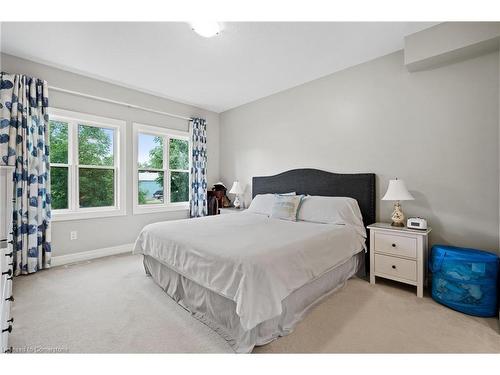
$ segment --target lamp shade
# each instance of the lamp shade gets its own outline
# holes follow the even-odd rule
[[[229,193],[234,194],[238,194],[236,195],[243,194],[243,190],[239,182],[238,181],[234,181],[232,186],[229,192]]]
[[[388,188],[385,194],[382,199],[383,200],[395,201],[414,200],[414,198],[407,189],[405,184],[403,180],[394,179],[396,180],[390,180]]]
[[[225,189],[227,189],[224,183],[220,181],[216,183],[215,182],[214,186],[221,186]]]

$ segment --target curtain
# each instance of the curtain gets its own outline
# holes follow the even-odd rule
[[[207,167],[206,122],[204,119],[194,118],[190,120],[190,133],[192,145],[191,187],[190,212],[190,217],[199,217],[206,216],[208,212],[207,201],[207,176],[206,165]]]
[[[23,75],[2,73],[0,74],[0,164],[15,166],[15,171],[13,175],[14,187],[13,221],[14,275],[33,273],[41,269],[50,267],[51,254],[50,201],[50,186],[48,130],[48,89],[47,82]]]

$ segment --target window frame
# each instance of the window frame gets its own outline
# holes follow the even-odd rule
[[[126,215],[126,166],[125,162],[126,140],[126,121],[55,108],[49,108],[49,126],[51,121],[60,121],[68,124],[68,163],[50,163],[50,167],[68,167],[68,209],[52,209],[52,221],[59,221],[88,219]],[[92,207],[83,208],[79,206],[79,173],[81,168],[108,169],[114,170],[114,206]],[[113,130],[113,166],[99,166],[79,164],[79,150],[78,129],[79,125],[99,127]]]
[[[181,131],[158,126],[149,125],[133,122],[133,129],[133,215],[170,211],[182,211],[189,210],[190,206],[190,195],[188,192],[188,201],[184,202],[170,202],[171,195],[170,188],[171,181],[170,180],[171,172],[187,172],[189,177],[188,188],[191,186],[191,160],[192,146],[189,131]],[[155,171],[164,173],[164,202],[161,204],[153,204],[147,205],[143,204],[139,204],[139,190],[138,183],[139,181],[138,174],[140,170],[147,171]],[[139,134],[144,134],[154,136],[159,136],[163,138],[163,169],[151,168],[138,168],[138,148]],[[170,139],[180,139],[188,142],[188,170],[170,169],[169,149]]]

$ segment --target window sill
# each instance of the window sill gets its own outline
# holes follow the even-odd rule
[[[183,211],[189,211],[190,206],[189,203],[180,203],[176,204],[163,205],[158,207],[152,206],[134,206],[133,211],[133,215],[147,214],[164,212]]]
[[[125,210],[115,209],[108,209],[104,210],[96,210],[88,211],[72,212],[68,211],[66,212],[62,212],[52,211],[52,222],[68,221],[73,220],[80,220],[95,219],[109,217],[125,216],[126,214]]]

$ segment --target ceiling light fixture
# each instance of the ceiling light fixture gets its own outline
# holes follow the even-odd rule
[[[218,22],[208,21],[197,21],[195,22],[191,22],[190,24],[192,28],[193,32],[194,31],[201,36],[206,37],[204,38],[209,38],[219,34],[221,30],[219,25]]]

